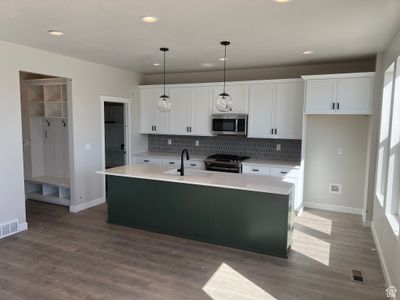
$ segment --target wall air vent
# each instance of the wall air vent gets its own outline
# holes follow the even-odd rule
[[[337,194],[341,194],[342,192],[342,185],[340,184],[329,184],[329,192],[332,193]]]
[[[0,238],[2,238],[15,233],[18,231],[18,220],[14,220],[7,223],[1,224],[0,227]]]

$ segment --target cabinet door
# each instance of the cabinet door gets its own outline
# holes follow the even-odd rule
[[[189,112],[190,112],[189,118],[190,134],[200,136],[211,136],[211,119],[210,119],[212,100],[212,87],[194,87],[190,89],[191,97]]]
[[[271,84],[256,84],[250,86],[249,109],[248,132],[248,137],[255,138],[268,138],[273,137],[274,111],[275,85]]]
[[[318,79],[314,80],[308,80],[306,87],[306,114],[332,114],[336,112],[333,106],[335,100],[335,93],[336,89],[337,79]]]
[[[366,77],[364,78],[344,78],[338,80],[336,102],[337,100],[337,114],[371,114],[371,107],[373,80],[374,79]]]
[[[172,104],[172,108],[170,113],[169,130],[168,134],[174,134],[179,135],[188,134],[189,130],[189,119],[188,117],[189,113],[190,89],[181,87],[175,87],[173,88],[169,88],[169,95],[171,99]]]
[[[284,139],[301,139],[302,137],[303,104],[304,96],[304,83],[283,83],[281,84],[277,84],[276,89],[275,112],[275,119],[276,137]]]
[[[140,133],[155,133],[156,119],[156,112],[158,100],[161,94],[159,94],[163,91],[159,88],[140,89]]]
[[[226,87],[226,92],[231,96],[232,100],[232,110],[227,113],[248,113],[248,98],[249,86],[246,84],[228,84]],[[223,85],[214,87],[213,104],[213,113],[221,113],[216,106],[218,95],[223,92]]]

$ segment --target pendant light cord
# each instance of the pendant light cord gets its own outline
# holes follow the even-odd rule
[[[225,89],[226,81],[226,49],[227,45],[223,46],[225,47],[224,58],[224,86],[223,91],[224,95],[226,93]]]
[[[163,68],[164,66],[163,75],[164,86],[163,88],[164,92],[163,95],[166,95],[165,90],[165,77],[166,73],[165,58],[166,54],[164,50],[164,59]]]

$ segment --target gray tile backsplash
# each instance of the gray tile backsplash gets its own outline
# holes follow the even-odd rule
[[[188,149],[189,153],[197,155],[227,154],[248,156],[254,159],[265,159],[291,161],[300,161],[301,157],[301,140],[258,139],[254,139],[237,136],[218,136],[210,137],[188,136],[149,135],[148,138],[149,143],[148,148],[148,152],[156,152],[179,153],[184,149]],[[276,144],[281,144],[281,151],[276,150]],[[172,144],[168,146],[168,139],[172,139]],[[195,146],[195,141],[199,141],[199,146]]]

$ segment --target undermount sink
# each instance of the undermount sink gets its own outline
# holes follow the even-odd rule
[[[185,175],[183,176],[193,176],[208,177],[213,175],[214,174],[208,171],[201,170],[185,169]],[[163,173],[167,175],[180,176],[180,174],[177,169],[172,169],[174,170],[170,170]]]

